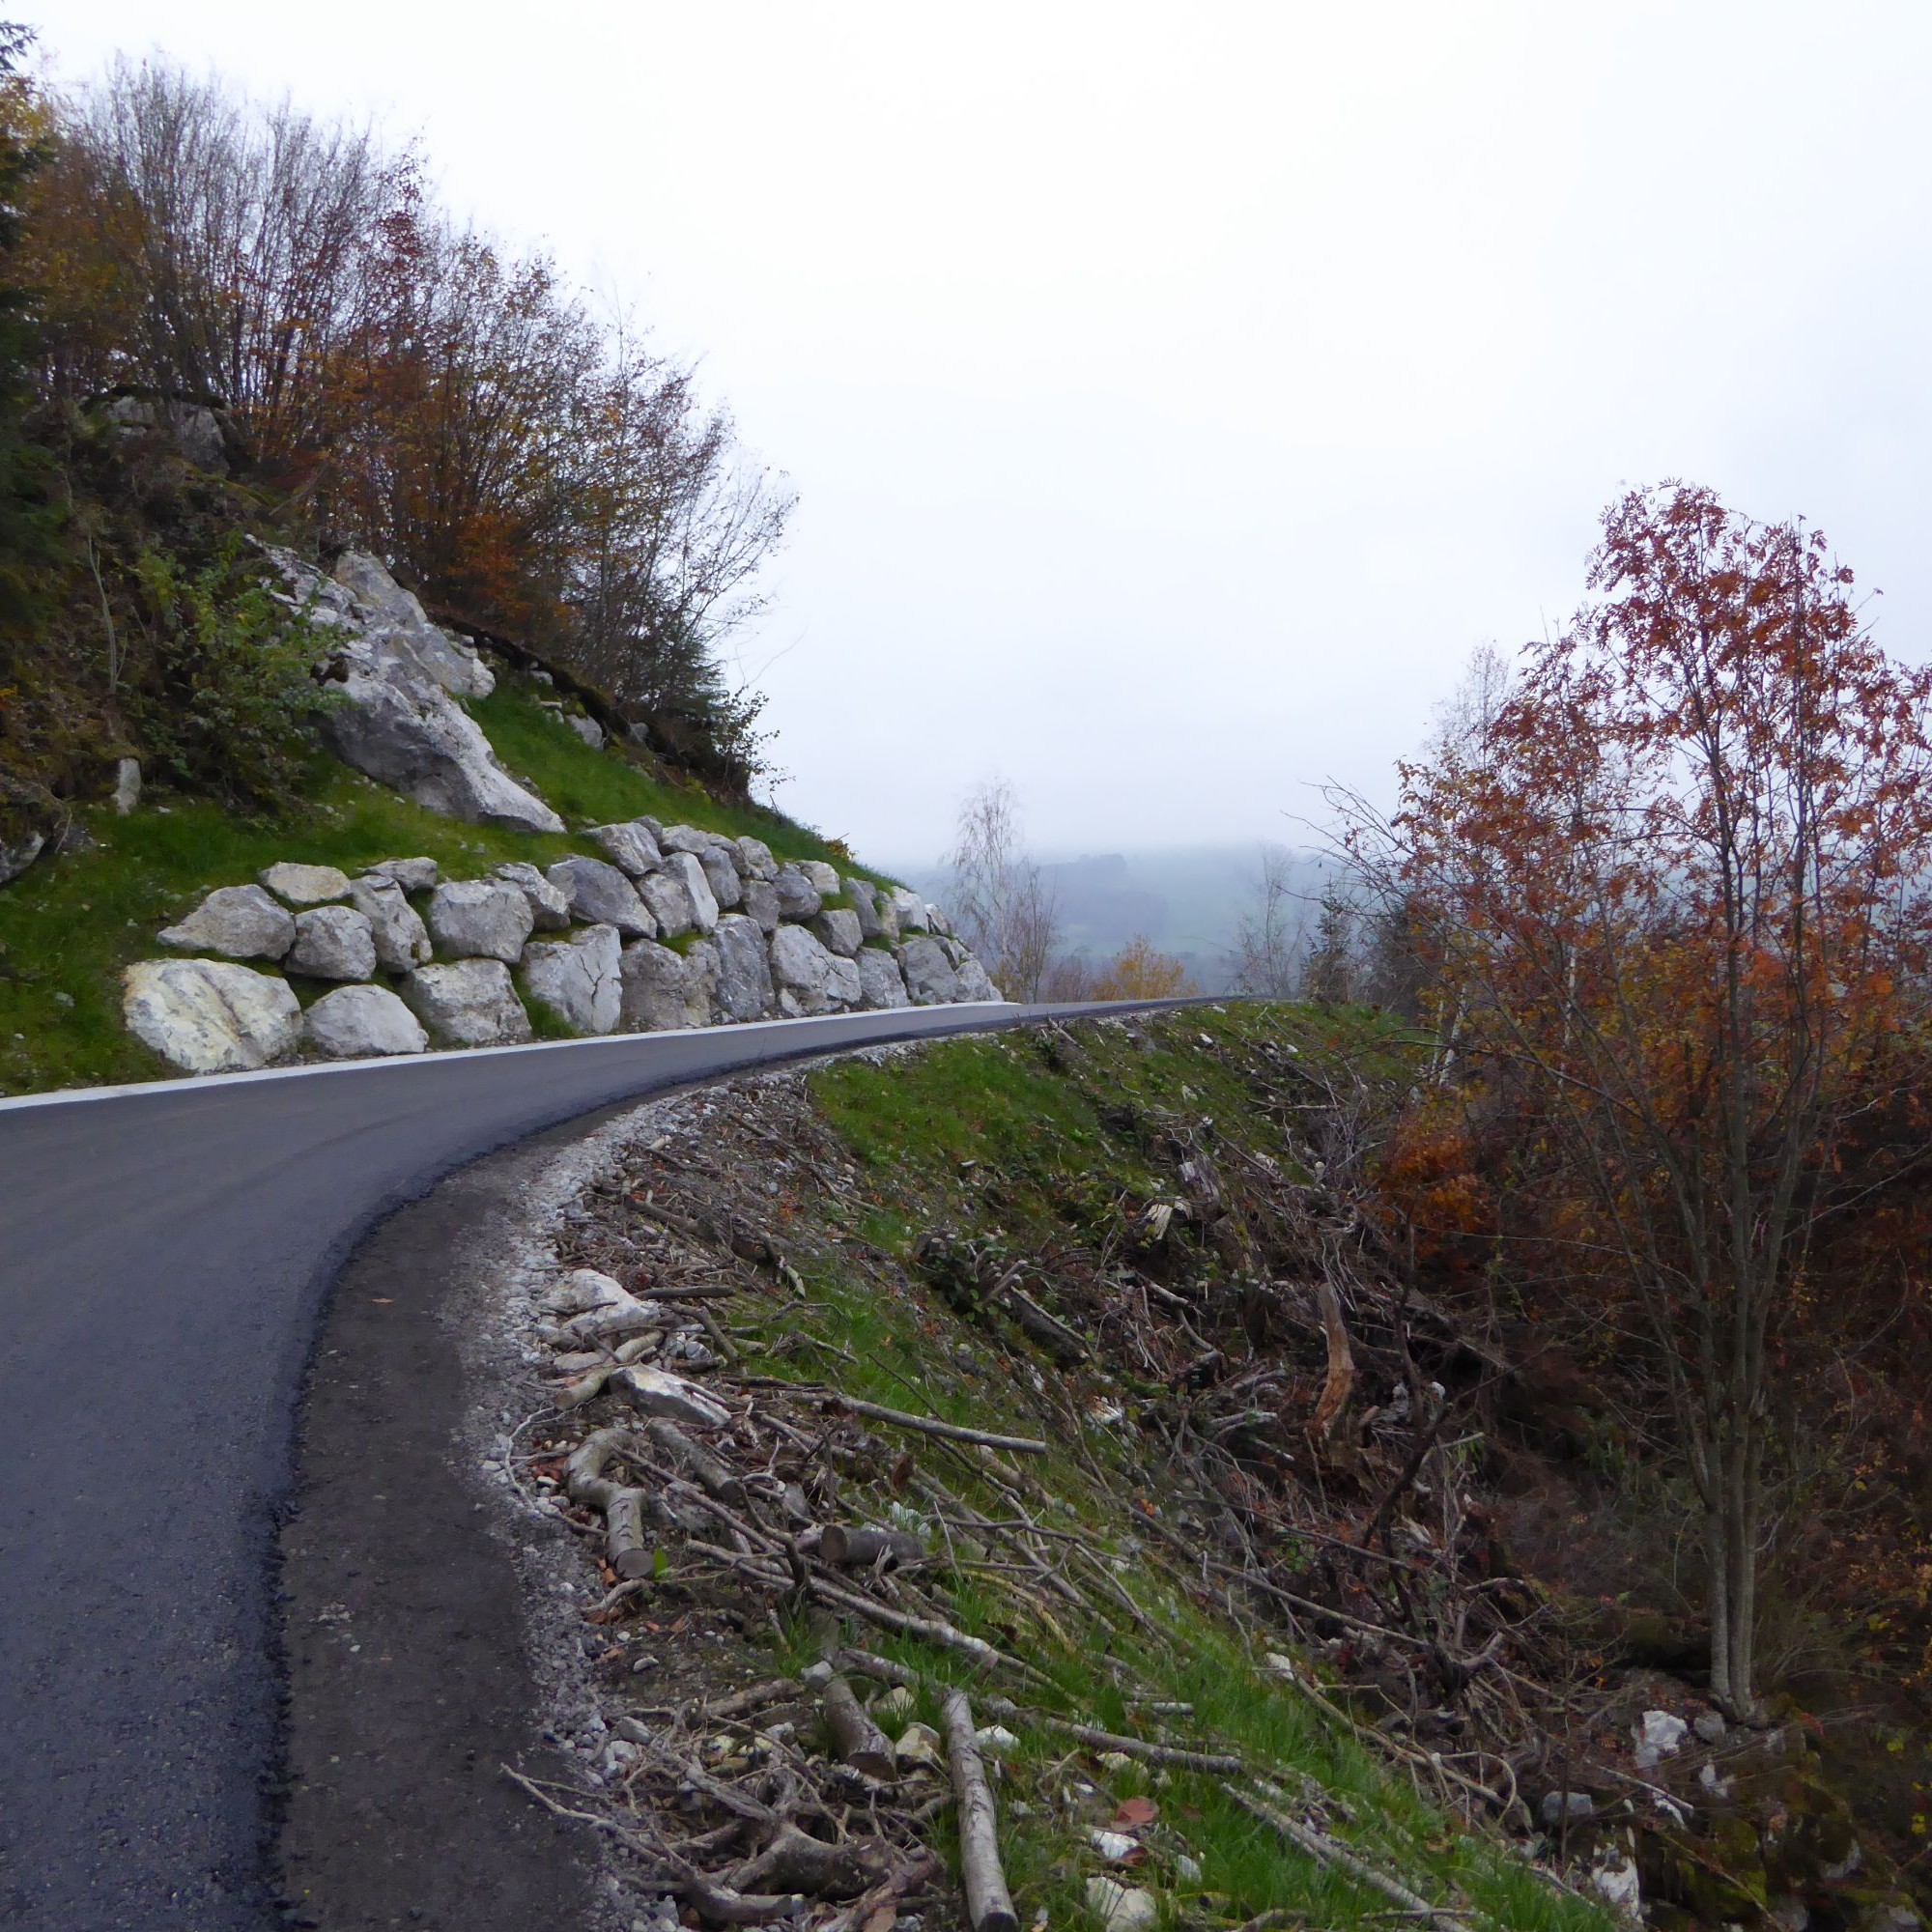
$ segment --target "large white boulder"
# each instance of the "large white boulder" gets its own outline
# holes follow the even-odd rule
[[[840,878],[835,867],[824,861],[801,861],[798,868],[823,898],[837,896],[842,888]]]
[[[753,1021],[770,1013],[776,1000],[765,935],[756,921],[744,914],[727,913],[721,916],[713,938],[719,967],[713,997],[720,1018],[736,1022]]]
[[[327,905],[300,912],[295,919],[296,938],[283,963],[288,972],[304,978],[355,981],[370,980],[377,968],[377,952],[370,920],[351,906]]]
[[[210,894],[189,915],[158,935],[161,944],[183,951],[236,959],[280,959],[295,942],[295,920],[286,908],[259,885],[221,888]]]
[[[519,999],[508,967],[497,959],[470,957],[451,963],[435,963],[419,968],[402,982],[401,996],[439,1044],[448,1046],[488,1046],[525,1041],[532,1037],[528,1017]]]
[[[789,923],[781,925],[770,942],[770,957],[773,981],[780,995],[781,1009],[803,1013],[824,1012],[828,1008],[827,986],[833,957],[811,932],[801,926]]]
[[[566,929],[571,923],[571,905],[568,896],[527,862],[509,862],[494,867],[493,876],[514,886],[523,893],[530,907],[535,931],[555,931]]]
[[[857,956],[864,940],[860,917],[855,911],[845,908],[834,908],[821,912],[811,923],[811,929],[830,952],[851,959]]]
[[[960,998],[958,979],[947,955],[935,938],[917,934],[904,942],[897,951],[897,959],[913,1004],[923,1006],[952,1003]]]
[[[747,878],[768,883],[776,880],[779,868],[775,856],[766,842],[748,835],[738,838],[735,842],[741,865],[741,873]]]
[[[389,971],[404,974],[433,957],[430,937],[419,915],[409,901],[401,885],[388,875],[371,873],[351,882],[351,904],[370,924],[378,964]]]
[[[823,897],[803,869],[795,865],[786,865],[779,869],[775,882],[781,919],[792,922],[804,922],[814,918],[822,908]]]
[[[614,1031],[621,1016],[621,940],[614,926],[590,925],[559,941],[531,943],[522,955],[525,985],[528,996],[547,1007],[578,1034],[602,1035]]]
[[[355,614],[370,635],[410,659],[448,693],[457,697],[484,698],[495,690],[495,678],[473,646],[430,621],[416,596],[401,587],[379,560],[365,553],[348,552],[338,561],[333,572],[336,582],[352,593]]]
[[[890,895],[890,902],[901,933],[925,933],[929,928],[929,909],[920,895],[906,888],[894,888]]]
[[[664,939],[675,938],[693,929],[696,920],[690,893],[681,874],[663,867],[637,880],[637,891],[655,923],[657,933]]]
[[[696,855],[717,906],[721,911],[739,907],[743,898],[744,883],[739,868],[735,848],[724,841]]]
[[[859,954],[855,963],[860,976],[862,989],[861,1004],[870,1009],[897,1009],[910,1005],[905,983],[895,959],[890,953],[874,948],[865,948]]]
[[[955,969],[959,1001],[1000,1001],[1003,996],[980,961],[970,952],[963,952]]]
[[[582,923],[612,924],[624,938],[655,937],[659,926],[630,880],[618,868],[602,861],[573,856],[552,865],[546,876],[565,896],[572,916]]]
[[[279,862],[265,868],[259,875],[260,885],[292,906],[301,908],[341,901],[349,897],[350,882],[347,874],[335,867],[288,862]]]
[[[429,931],[440,953],[458,958],[488,958],[513,964],[520,958],[534,927],[534,916],[526,895],[513,882],[493,878],[441,883],[431,894],[428,916]]]
[[[719,903],[712,892],[703,865],[696,855],[687,852],[671,852],[665,858],[665,870],[682,882],[692,906],[692,923],[697,931],[707,933],[714,929],[719,916]]]
[[[701,964],[696,970],[675,951],[647,938],[624,947],[621,965],[621,1006],[623,1026],[630,1031],[678,1030],[706,1025],[710,1018],[710,990]]]
[[[173,959],[133,963],[124,973],[124,1016],[130,1031],[155,1052],[185,1071],[194,1074],[254,1070],[292,1054],[300,1038],[302,1014],[295,994],[285,981],[233,962],[204,959]]]
[[[339,649],[333,664],[341,676],[332,686],[338,699],[323,713],[323,734],[340,759],[431,810],[459,819],[529,832],[558,834],[566,828],[555,812],[503,771],[482,730],[440,683],[408,659],[366,638],[354,638]]]
[[[863,1003],[863,981],[856,959],[831,952],[828,957],[826,983],[826,997],[829,1005],[835,1009],[855,1008]]]
[[[862,939],[870,940],[882,937],[884,932],[877,909],[877,891],[870,882],[861,878],[847,876],[843,882],[845,893],[858,922]]]
[[[662,855],[649,828],[636,821],[592,826],[586,835],[603,850],[610,861],[630,877],[639,878],[662,865]]]
[[[776,931],[781,917],[778,887],[771,882],[755,878],[747,878],[743,885],[742,912],[753,920],[767,936]]]
[[[340,986],[314,1003],[303,1014],[303,1034],[308,1045],[328,1059],[348,1059],[419,1054],[427,1047],[427,1034],[422,1026],[396,993],[377,985],[355,984]]]

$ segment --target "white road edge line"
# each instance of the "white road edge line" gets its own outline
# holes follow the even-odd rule
[[[727,1022],[705,1027],[609,1035],[484,1048],[431,1049],[419,1054],[387,1056],[266,1068],[245,1072],[198,1075],[0,1098],[0,1113],[145,1095],[219,1089],[234,1085],[400,1069],[442,1061],[639,1045],[643,1042],[680,1040],[710,1034],[747,1036],[768,1031],[820,1026],[828,1019],[856,1019],[869,1016],[864,1011],[749,1022]],[[1022,1003],[959,1003],[939,1007],[875,1010],[882,1021],[894,1010],[984,1016],[1015,1012]]]

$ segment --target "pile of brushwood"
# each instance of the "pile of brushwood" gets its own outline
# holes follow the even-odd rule
[[[935,1846],[957,1872],[973,1932],[1084,1909],[1115,1925],[1351,1925],[1396,1916],[1472,1925],[1581,1925],[1639,1904],[1659,1925],[1918,1923],[1881,1855],[1861,1845],[1795,1722],[1775,1733],[1727,1731],[1693,1684],[1626,1659],[1504,1558],[1487,1482],[1512,1368],[1498,1345],[1425,1296],[1369,1211],[1375,1139],[1407,1062],[1395,1035],[1254,1008],[1046,1030],[862,1059],[670,1104],[569,1220],[531,1316],[545,1369],[503,1463],[529,1506],[562,1517],[601,1573],[589,1618],[600,1719],[569,1782],[510,1769],[544,1804],[596,1820],[625,1875],[711,1924],[787,1918],[883,1932],[910,1908],[957,1916]]]

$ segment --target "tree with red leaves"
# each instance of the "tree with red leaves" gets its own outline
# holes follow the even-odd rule
[[[1927,855],[1932,852],[1932,671],[1904,668],[1876,646],[1852,601],[1852,578],[1814,530],[1745,520],[1701,488],[1630,494],[1607,512],[1588,581],[1594,598],[1563,635],[1530,651],[1508,695],[1401,772],[1401,805],[1385,821],[1354,805],[1352,839],[1367,871],[1417,925],[1432,960],[1440,1074],[1510,1092],[1569,1197],[1579,1292],[1597,1293],[1608,1269],[1642,1320],[1699,1508],[1707,1571],[1715,1696],[1740,1718],[1755,1711],[1757,1589],[1770,1466],[1779,1453],[1769,1402],[1780,1322],[1804,1290],[1814,1236],[1876,1187],[1927,1156],[1926,1135],[1904,1127],[1874,1151],[1870,1122],[1918,1117],[1891,1104],[1912,1068],[1927,1003]]]

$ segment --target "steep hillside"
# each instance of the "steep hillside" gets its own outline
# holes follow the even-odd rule
[[[756,1832],[733,1840],[727,1814],[675,1810],[676,1770],[695,1752],[758,1791],[781,1771],[829,1805],[843,1802],[808,1665],[831,1655],[915,1768],[912,1787],[873,1793],[867,1883],[884,1883],[932,1833],[951,1851],[943,1780],[916,1781],[949,1683],[964,1683],[1003,1762],[1001,1843],[1022,1920],[1118,1907],[1186,1926],[1366,1924],[1394,1908],[1502,1927],[1581,1925],[1637,1903],[1660,1927],[1909,1928],[1912,1845],[1848,1776],[1835,1718],[1784,1699],[1763,1730],[1721,1721],[1681,1628],[1637,1598],[1579,1595],[1574,1573],[1621,1560],[1612,1483],[1574,1459],[1576,1387],[1409,1279],[1369,1215],[1378,1123],[1410,1080],[1408,1042],[1369,1016],[1258,1007],[1097,1023],[864,1057],[661,1110],[565,1222],[554,1261],[609,1278],[538,1276],[523,1334],[562,1379],[526,1369],[505,1472],[529,1506],[575,1521],[597,1643],[561,1731],[576,1741],[573,1804],[608,1819],[631,1875],[668,1869],[685,1830],[720,1828],[690,1855],[722,1883],[758,1879]],[[1567,1498],[1569,1548],[1512,1540],[1528,1503]],[[639,1481],[644,1517],[609,1546],[591,1540],[625,1481]],[[661,1428],[665,1400],[718,1462],[687,1459]],[[629,1389],[596,1324],[628,1361],[683,1378]],[[671,1301],[668,1342],[651,1296],[706,1294],[701,1325]],[[602,1489],[572,1452],[596,1437]],[[885,1567],[827,1554],[879,1547]]]

